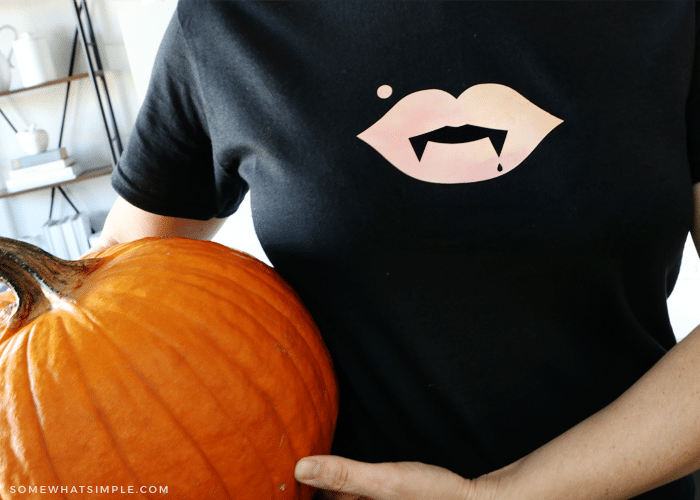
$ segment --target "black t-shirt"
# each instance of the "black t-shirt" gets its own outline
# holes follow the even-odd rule
[[[162,215],[199,219],[228,216],[249,189],[256,232],[272,264],[298,291],[317,322],[335,361],[340,385],[340,413],[333,453],[365,461],[420,461],[445,467],[465,477],[475,477],[515,461],[613,401],[675,344],[666,306],[691,222],[693,182],[700,181],[700,118],[694,72],[696,21],[695,2],[255,2],[182,0],[163,40],[145,103],[112,181],[117,192],[134,205]],[[692,498],[692,480],[681,480],[644,498]]]

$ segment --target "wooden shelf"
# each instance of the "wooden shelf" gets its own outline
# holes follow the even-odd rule
[[[114,168],[110,165],[88,170],[83,173],[74,179],[35,187],[23,190],[8,192],[6,189],[0,190],[0,198],[9,197],[31,192],[82,181],[111,174],[113,169]]]
[[[3,92],[0,92],[0,97],[2,97],[46,87],[60,84],[69,82],[75,80],[89,78],[89,73],[83,73],[63,78],[42,83],[34,86],[11,90]]]

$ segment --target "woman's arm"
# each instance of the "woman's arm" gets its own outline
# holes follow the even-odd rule
[[[98,250],[117,244],[152,236],[166,237],[171,236],[180,236],[195,239],[211,239],[227,219],[213,219],[206,221],[169,217],[154,214],[137,208],[119,196],[111,209],[106,220],[99,242],[90,252]]]

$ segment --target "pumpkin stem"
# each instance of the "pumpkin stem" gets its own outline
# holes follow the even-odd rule
[[[4,281],[13,291],[18,299],[17,303],[9,306],[1,313],[3,317],[11,316],[8,323],[8,328],[19,328],[52,308],[52,301],[56,298],[73,299],[73,292],[83,284],[86,277],[99,267],[102,259],[89,259],[70,261],[60,259],[31,244],[7,238],[0,237],[0,280]]]

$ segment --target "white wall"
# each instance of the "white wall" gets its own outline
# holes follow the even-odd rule
[[[691,239],[689,237],[685,247],[680,276],[668,302],[670,316],[677,338],[683,338],[700,324],[700,260]]]

